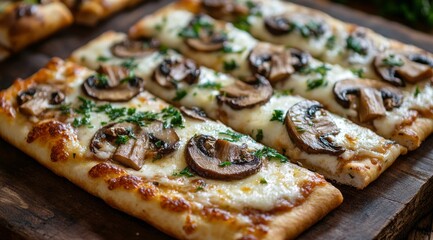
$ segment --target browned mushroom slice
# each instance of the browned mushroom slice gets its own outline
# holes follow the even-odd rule
[[[167,88],[178,88],[180,84],[185,83],[189,85],[196,83],[200,75],[200,69],[195,63],[195,62],[189,59],[173,59],[164,59],[160,65],[156,68],[153,74],[153,79],[161,86]]]
[[[193,107],[189,108],[184,106],[181,106],[180,109],[183,114],[191,118],[201,121],[207,121],[208,119],[207,115],[206,114],[201,108],[197,107]]]
[[[143,91],[144,87],[144,83],[143,79],[135,76],[131,76],[129,70],[125,68],[117,66],[101,66],[97,74],[91,76],[86,79],[83,85],[83,88],[86,94],[91,97],[99,100],[108,101],[119,102],[124,101],[128,101]]]
[[[157,40],[153,39],[133,40],[127,39],[120,42],[118,42],[112,45],[110,49],[113,55],[120,58],[130,58],[143,57],[153,53],[159,50],[160,44]]]
[[[153,159],[160,158],[176,150],[178,147],[179,138],[174,129],[168,128],[164,130],[162,122],[155,121],[145,128],[132,123],[114,123],[106,126],[97,131],[90,143],[90,150],[98,159],[105,160],[113,160],[139,171],[147,159]]]
[[[297,71],[308,65],[310,58],[311,57],[309,53],[302,51],[298,49],[291,48],[290,50],[291,54],[291,64],[294,68]]]
[[[414,83],[427,79],[431,79],[433,76],[433,60],[428,57],[424,55],[414,53],[405,55],[403,54],[387,53],[379,55],[375,58],[374,65],[377,74],[381,76],[383,80],[391,83],[397,86],[405,86],[405,82]]]
[[[323,106],[319,103],[315,101],[306,100],[293,105],[287,112],[285,119],[285,123],[287,131],[290,137],[299,148],[307,153],[316,154],[324,154],[339,155],[346,150],[342,147],[337,145],[334,140],[334,136],[338,134],[340,130],[339,129],[325,110],[323,110]]]
[[[234,21],[238,17],[247,15],[249,12],[249,8],[246,6],[242,4],[237,3],[236,1],[230,0],[203,0],[202,2],[203,8],[206,12],[206,13],[215,18],[218,19],[229,21]]]
[[[333,91],[337,101],[345,108],[354,108],[358,110],[360,121],[363,122],[369,121],[381,116],[385,116],[385,110],[390,110],[401,105],[403,100],[403,93],[397,88],[389,84],[375,80],[363,79],[346,79],[335,83]]]
[[[188,26],[180,32],[180,36],[185,38],[185,43],[191,48],[197,51],[206,52],[211,52],[221,50],[227,40],[226,34],[222,31],[221,27],[217,27],[214,23],[208,16],[204,15],[198,15],[192,19]]]
[[[312,15],[308,15],[303,13],[294,13],[292,14],[287,14],[270,16],[265,18],[264,21],[265,27],[267,31],[276,36],[283,35],[290,33],[295,30],[296,30],[300,33],[302,37],[307,38],[311,37],[318,38],[324,35],[329,28],[320,17]]]
[[[283,47],[265,43],[259,43],[250,53],[248,58],[249,60],[249,65],[254,75],[255,74],[259,74],[267,78],[272,83],[286,79],[295,71],[294,67],[292,66],[291,51]]]
[[[248,82],[236,81],[232,84],[224,87],[220,90],[220,95],[217,96],[217,99],[220,104],[224,103],[230,106],[231,108],[236,109],[251,108],[258,105],[262,105],[268,102],[271,97],[273,93],[273,89],[268,80],[263,77],[257,74],[253,80]]]
[[[250,153],[245,145],[240,146],[225,140],[217,139],[211,136],[205,135],[198,135],[190,139],[185,150],[185,155],[186,161],[189,167],[196,172],[199,176],[212,179],[227,180],[237,180],[245,178],[259,171],[262,165],[262,160]]]
[[[58,105],[65,101],[65,94],[59,89],[53,86],[49,85],[40,85],[38,86],[32,87],[24,91],[19,93],[17,97],[17,102],[19,106],[20,111],[25,114],[31,116],[36,116],[40,114],[50,107],[50,105]]]

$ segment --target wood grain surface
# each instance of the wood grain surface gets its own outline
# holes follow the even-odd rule
[[[101,200],[83,191],[63,178],[57,176],[14,147],[0,139],[0,239],[76,239],[169,239],[171,238],[146,223],[111,208]],[[300,236],[300,239],[348,239],[399,238],[408,236],[409,231],[415,223],[433,209],[433,137],[429,137],[420,148],[402,157],[376,181],[362,191],[343,186],[337,186],[343,193],[345,200],[342,205]],[[53,56],[65,58],[75,49],[107,30],[127,31],[129,27],[143,16],[172,1],[162,0],[145,3],[134,9],[123,12],[93,28],[73,26],[40,43],[34,45],[30,48],[0,64],[0,89],[8,88],[15,78],[25,78],[39,69]],[[398,24],[393,23],[339,6],[322,1],[304,0],[295,0],[295,2],[322,10],[338,18],[372,28],[386,36],[421,47],[433,53],[433,38],[411,30]],[[420,227],[431,225],[432,220],[427,218]],[[423,231],[415,231],[410,234],[418,234]]]

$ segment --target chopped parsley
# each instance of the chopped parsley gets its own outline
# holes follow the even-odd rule
[[[274,110],[272,115],[272,119],[271,117],[270,121],[278,121],[282,123],[284,122],[284,112],[281,110]]]
[[[213,82],[205,82],[207,83],[203,83],[196,86],[199,88],[206,89],[211,89],[220,90],[222,88],[222,84],[221,83]]]
[[[138,66],[138,62],[137,64],[133,58],[131,58],[121,63],[121,66],[126,68],[130,70],[133,70],[137,68]]]
[[[160,114],[163,121],[163,127],[166,128],[178,127],[182,128],[184,127],[183,123],[183,119],[181,114],[180,111],[175,108],[171,106],[170,106],[163,109]]]
[[[288,96],[293,94],[294,90],[293,88],[284,90],[280,91],[276,90],[274,92],[274,96],[278,98],[284,96]]]
[[[227,137],[222,139],[230,142],[236,142],[238,141],[243,137],[245,136],[242,134],[237,133],[230,130],[226,130],[225,132],[219,132],[220,135],[228,136]]]
[[[362,44],[359,39],[355,38],[357,37],[349,36],[346,40],[346,47],[351,50],[361,55],[367,55],[367,50],[366,48],[362,46]]]
[[[72,126],[76,128],[83,126],[93,127],[91,126],[90,117],[85,116],[81,118],[75,118],[72,123]]]
[[[320,75],[320,77],[318,78],[312,79],[308,79],[307,82],[307,89],[308,91],[321,87],[327,86],[328,82],[326,79],[327,74],[330,69],[330,67],[325,64],[322,64],[322,65],[315,68],[307,67],[304,68],[299,71],[303,74],[307,74],[316,73]]]
[[[99,88],[103,88],[107,87],[109,82],[108,77],[107,75],[99,73],[98,72],[95,76],[96,80],[97,78],[96,87]]]
[[[62,104],[59,108],[60,111],[62,115],[69,115],[71,112],[71,104]]]
[[[111,104],[105,104],[96,107],[95,112],[99,113],[100,112],[104,112],[110,119],[111,120],[115,120],[126,115],[127,111],[127,109],[125,108],[113,108]]]
[[[364,76],[364,69],[362,68],[358,68],[360,69],[351,69],[352,73],[353,73],[357,76],[361,78],[365,77]]]
[[[265,178],[261,178],[259,182],[261,183],[259,184],[267,184],[268,183],[266,179]]]
[[[154,28],[155,30],[159,32],[165,27],[167,22],[167,18],[165,17],[164,17],[161,22],[155,25]]]
[[[402,59],[397,56],[393,54],[390,54],[390,55],[382,60],[382,64],[385,66],[395,67],[395,66],[399,67],[404,65],[404,63]]]
[[[241,48],[236,50],[235,48],[234,50],[232,46],[229,46],[225,44],[222,49],[222,52],[227,53],[241,53],[245,51],[245,48]]]
[[[176,91],[176,95],[175,96],[172,100],[173,101],[179,101],[184,98],[187,94],[187,91],[182,89],[180,89]]]
[[[115,141],[116,144],[118,145],[122,145],[128,142],[130,138],[129,137],[128,135],[118,135]]]
[[[225,162],[221,162],[221,163],[217,165],[220,167],[225,167],[233,165],[232,164],[232,162],[228,161],[223,161]]]
[[[248,16],[243,16],[241,17],[240,17],[233,22],[233,25],[237,28],[244,31],[249,32],[251,27],[251,25],[248,20]]]
[[[418,96],[421,92],[421,91],[418,85],[417,85],[415,89],[414,96],[414,97],[418,97]]]
[[[214,25],[210,20],[210,19],[206,17],[197,17],[186,27],[181,30],[178,35],[181,37],[186,38],[199,38],[200,32],[204,30],[205,31],[209,32],[213,31],[214,27]]]
[[[326,44],[326,48],[330,50],[334,49],[336,44],[336,37],[337,36],[334,35],[330,36],[327,40]]]
[[[328,83],[326,79],[324,78],[319,78],[317,79],[308,79],[307,82],[307,90],[309,91],[318,88],[318,87],[327,86]]]
[[[262,141],[264,136],[263,131],[262,129],[257,129],[257,133],[255,139],[256,137],[256,140],[260,142],[261,141]]]
[[[187,166],[186,168],[185,168],[179,172],[177,173],[173,173],[173,176],[180,177],[184,176],[185,177],[189,177],[187,178],[193,177],[195,176]]]
[[[302,37],[307,38],[311,37],[312,36],[317,38],[318,37],[319,37],[325,33],[324,30],[323,26],[320,22],[314,21],[309,21],[309,22],[303,25],[296,25],[296,26],[301,34]]]
[[[261,149],[256,151],[254,154],[256,157],[261,158],[274,159],[278,160],[282,163],[288,162],[288,159],[283,155],[279,153],[274,149],[267,147],[265,147]]]
[[[97,61],[101,62],[105,62],[110,60],[110,58],[108,57],[102,56],[98,56],[97,59]]]
[[[229,60],[231,61],[224,61],[223,63],[223,67],[224,71],[228,71],[226,72],[232,71],[238,68],[238,65],[234,59]]]

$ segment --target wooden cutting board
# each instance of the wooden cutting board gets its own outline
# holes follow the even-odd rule
[[[6,142],[0,139],[0,239],[20,239],[24,238],[39,239],[53,238],[58,239],[82,238],[86,239],[172,239],[146,223],[111,208],[101,200],[89,194],[62,178],[57,176]],[[405,236],[418,219],[433,209],[433,137],[429,137],[423,144],[421,148],[402,157],[376,181],[362,191],[343,186],[337,186],[343,193],[345,200],[342,205],[300,236],[300,239],[364,239],[398,237]],[[107,30],[127,31],[129,27],[145,15],[170,2],[170,0],[163,0],[146,3],[135,9],[124,12],[94,28],[90,28],[74,26],[61,32],[0,64],[0,89],[8,88],[15,77],[25,78],[39,69],[53,56],[65,58],[75,49]],[[322,10],[340,19],[369,27],[389,37],[413,44],[433,52],[433,38],[411,30],[403,26],[323,1],[303,0],[295,0],[295,2]]]

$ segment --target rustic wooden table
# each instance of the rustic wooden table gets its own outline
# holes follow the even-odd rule
[[[66,180],[55,175],[11,145],[0,139],[0,239],[18,239],[22,238],[41,239],[51,238],[60,239],[82,238],[87,239],[169,239],[171,238],[147,224],[111,208],[100,200],[83,191]],[[401,237],[406,237],[417,221],[433,209],[433,137],[429,137],[419,149],[399,158],[397,162],[376,181],[367,188],[361,191],[346,186],[337,186],[343,193],[345,200],[343,204],[317,224],[300,236],[301,239],[343,239],[347,238],[362,239]],[[137,8],[123,12],[94,28],[74,26],[59,33],[0,64],[0,89],[7,88],[16,77],[24,78],[35,72],[54,56],[65,58],[75,49],[105,31],[110,30],[125,31],[141,17],[172,1],[161,0],[146,3]],[[293,0],[295,2],[322,10],[340,19],[369,27],[389,37],[413,44],[433,52],[433,39],[429,36],[416,32],[397,24],[326,2],[309,0]],[[416,231],[409,236],[427,236],[431,237],[431,233]],[[431,218],[426,218],[419,227],[431,225]]]

